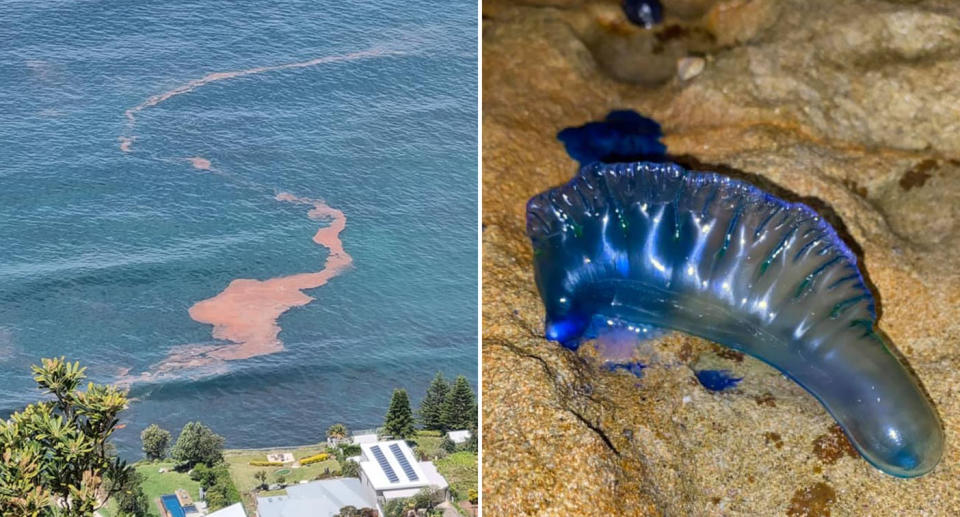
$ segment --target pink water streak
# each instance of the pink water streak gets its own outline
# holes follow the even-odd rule
[[[212,165],[210,160],[202,157],[196,156],[198,157],[189,157],[185,159],[190,162],[194,168],[201,170],[211,170]]]
[[[136,122],[136,115],[147,108],[155,106],[173,97],[191,92],[201,87],[214,82],[269,72],[309,67],[322,64],[403,54],[401,51],[382,48],[371,48],[371,49],[339,55],[325,56],[305,61],[269,66],[256,67],[243,70],[211,73],[167,91],[154,95],[137,105],[124,111],[127,122],[127,134],[131,133]],[[127,152],[131,150],[135,137],[131,136],[120,137],[122,151]]]
[[[182,345],[172,350],[166,359],[151,367],[151,371],[134,378],[124,375],[119,383],[128,385],[134,381],[150,380],[186,369],[207,368],[221,373],[225,361],[239,360],[283,351],[283,343],[279,338],[280,328],[277,319],[288,310],[309,303],[314,299],[301,291],[322,286],[352,266],[352,258],[344,249],[339,235],[346,227],[346,216],[339,210],[326,205],[323,201],[299,197],[286,193],[280,193],[274,198],[278,201],[309,205],[308,217],[317,220],[330,220],[329,225],[319,228],[313,237],[315,243],[328,248],[329,254],[323,267],[317,272],[297,274],[264,280],[248,279],[233,280],[226,289],[214,297],[196,303],[189,310],[190,317],[198,322],[213,325],[212,337],[231,343],[216,345]]]

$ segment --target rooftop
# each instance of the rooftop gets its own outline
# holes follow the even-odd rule
[[[446,489],[448,485],[447,481],[439,473],[432,462],[421,462],[420,467],[424,474],[425,478],[423,485],[414,487],[385,490],[381,493],[386,500],[398,498],[407,498],[416,495],[423,487],[428,485],[440,489]]]
[[[236,503],[211,513],[207,514],[207,517],[247,517],[245,512],[241,503]]]
[[[359,463],[361,468],[375,490],[392,490],[422,487],[430,484],[419,462],[410,448],[403,439],[381,442],[361,444],[362,456]]]
[[[281,496],[257,497],[259,517],[331,517],[337,514],[342,507],[349,506],[360,508],[377,508],[376,502],[369,490],[364,488],[357,478],[342,478],[317,481],[286,487],[287,495]]]
[[[457,443],[463,443],[467,441],[471,436],[471,432],[468,430],[454,430],[448,432],[447,435],[452,442]]]
[[[367,433],[365,434],[356,434],[352,436],[352,440],[355,445],[370,444],[378,442],[378,435],[375,433]]]

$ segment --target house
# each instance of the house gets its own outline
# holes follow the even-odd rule
[[[361,444],[362,455],[358,460],[360,467],[360,482],[375,495],[376,501],[381,505],[391,499],[411,497],[424,488],[428,487],[441,490],[446,498],[448,494],[448,483],[438,472],[432,462],[419,462],[410,448],[403,439]]]
[[[343,478],[315,481],[286,487],[286,495],[257,497],[258,517],[333,517],[345,506],[376,509],[383,516],[383,505],[391,499],[413,497],[421,490],[428,487],[441,491],[445,499],[449,495],[448,484],[431,462],[419,462],[404,440],[379,441],[360,441],[361,455],[351,459],[359,464],[360,478]]]
[[[242,503],[236,503],[232,505],[213,512],[206,515],[206,517],[247,517],[244,509]]]
[[[454,431],[449,431],[446,436],[454,443],[459,444],[464,443],[471,438],[471,432],[468,430],[456,430]]]
[[[289,486],[286,489],[287,495],[259,497],[257,499],[259,517],[331,517],[339,513],[340,509],[346,506],[353,506],[357,508],[378,508],[374,494],[361,484],[360,480],[353,478],[341,478],[324,480]]]
[[[352,437],[352,443],[355,445],[359,445],[376,443],[378,440],[378,436],[375,432],[373,433],[354,434]]]

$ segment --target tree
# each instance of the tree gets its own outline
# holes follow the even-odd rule
[[[443,407],[447,396],[450,390],[450,385],[444,377],[441,371],[437,373],[428,388],[425,396],[421,403],[419,413],[421,424],[424,429],[445,431],[442,416]]]
[[[396,499],[387,500],[383,507],[385,517],[405,517],[409,511],[414,509],[412,502],[408,499],[400,498],[394,498]]]
[[[474,394],[465,377],[461,375],[457,377],[453,387],[448,394],[443,407],[442,416],[443,421],[446,428],[454,430],[475,428],[477,419],[477,409]]]
[[[141,486],[143,478],[138,472],[134,471],[127,478],[125,483],[117,488],[114,499],[117,504],[117,515],[120,517],[146,517],[149,512],[149,505],[148,500]],[[109,479],[107,485],[109,491],[114,482]]]
[[[210,467],[222,461],[222,453],[224,442],[224,438],[199,422],[188,422],[183,428],[171,452],[171,457],[176,460],[192,467],[198,463],[203,463]]]
[[[349,433],[347,428],[344,424],[340,423],[335,423],[328,428],[326,434],[328,439],[332,438],[336,440],[342,440],[347,437]]]
[[[214,467],[209,467],[202,463],[198,463],[193,469],[190,474],[191,479],[199,482],[206,492],[206,500],[211,510],[216,510],[240,501],[240,495],[233,482],[226,464],[220,464]]]
[[[414,495],[408,498],[399,498],[388,500],[383,506],[385,517],[401,517],[405,516],[412,510],[424,509],[429,513],[437,507],[444,499],[444,495],[442,490],[438,490],[427,487],[422,489]]]
[[[155,424],[150,424],[141,434],[142,449],[149,460],[159,460],[165,458],[169,449],[171,438],[171,433],[161,428]]]
[[[282,486],[286,483],[286,478],[284,474],[278,474],[276,477],[278,483]]]
[[[457,444],[451,440],[449,436],[445,435],[441,441],[440,446],[441,449],[448,453],[454,453],[457,448]]]
[[[263,470],[260,470],[256,472],[255,471],[254,476],[255,480],[258,481],[258,488],[263,489],[267,488],[266,478],[267,480],[267,472]]]
[[[108,441],[119,423],[118,415],[129,406],[126,393],[113,386],[89,383],[84,392],[78,389],[85,377],[85,369],[62,358],[43,359],[41,366],[32,366],[33,378],[45,395],[52,395],[54,400],[46,400],[31,404],[0,422],[0,514],[34,517],[64,516],[75,517],[91,515],[126,485],[134,470],[112,454]]]
[[[215,470],[202,463],[199,463],[193,467],[188,476],[194,481],[197,481],[204,489],[208,488],[216,483],[216,474]]]
[[[475,425],[470,431],[470,436],[466,445],[465,449],[477,454],[479,449],[478,436],[478,430]]]
[[[374,517],[377,515],[377,511],[372,508],[357,508],[353,506],[345,506],[333,517]]]
[[[415,431],[414,424],[414,420],[407,392],[403,389],[395,389],[393,393],[390,405],[385,418],[383,433],[397,438],[405,438],[413,436]]]
[[[445,500],[443,490],[437,489],[430,487],[423,488],[413,496],[410,499],[416,509],[424,509],[431,510],[436,506]]]
[[[360,473],[359,464],[355,461],[347,459],[340,463],[340,477],[348,477],[359,478],[359,471]]]

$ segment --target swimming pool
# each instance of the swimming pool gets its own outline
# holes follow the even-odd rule
[[[186,517],[186,513],[184,509],[180,504],[176,495],[162,495],[161,500],[163,505],[166,509],[170,517]]]

